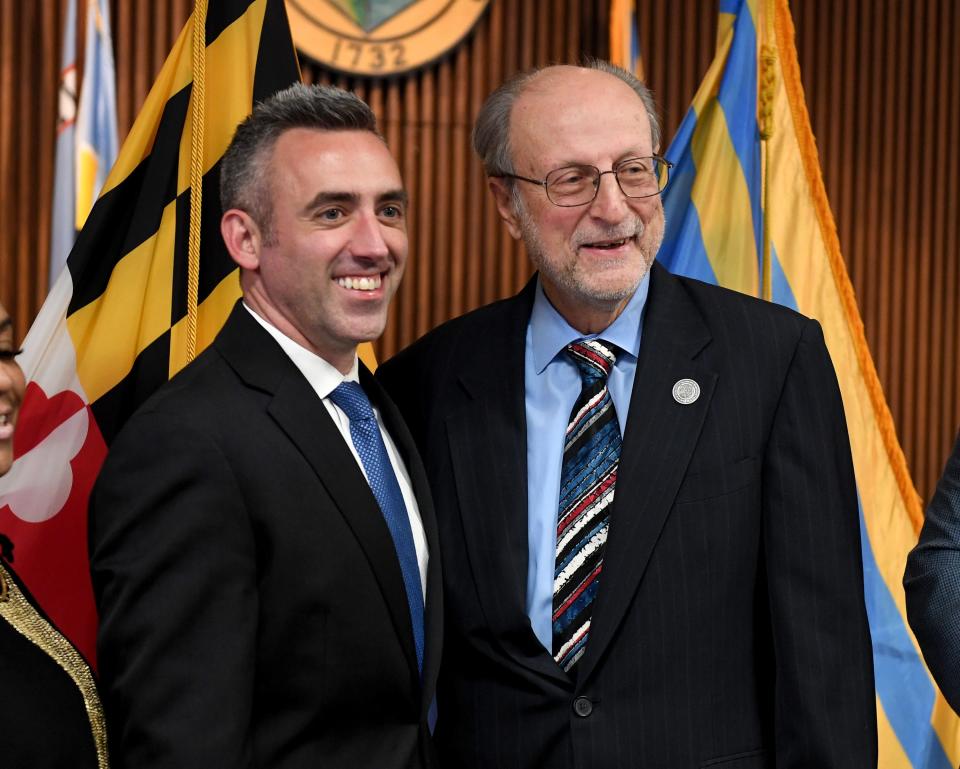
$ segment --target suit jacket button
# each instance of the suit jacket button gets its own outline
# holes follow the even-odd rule
[[[576,715],[582,718],[590,716],[593,710],[593,703],[588,698],[580,696],[576,698],[573,703],[573,709]]]

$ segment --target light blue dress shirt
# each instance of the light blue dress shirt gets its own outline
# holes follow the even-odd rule
[[[577,368],[563,351],[570,342],[599,337],[622,349],[609,377],[608,386],[617,414],[622,434],[625,428],[641,338],[643,315],[649,288],[649,271],[621,314],[604,332],[586,337],[568,324],[546,297],[539,281],[526,335],[525,348],[525,402],[527,433],[528,501],[528,564],[526,610],[535,634],[549,652],[552,648],[552,600],[555,560],[556,534],[563,441],[570,414],[581,389],[581,379]]]

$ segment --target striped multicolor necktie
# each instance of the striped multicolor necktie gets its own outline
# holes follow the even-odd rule
[[[607,378],[615,362],[615,349],[600,340],[585,340],[568,345],[566,351],[580,371],[582,390],[573,408],[566,433],[560,487],[553,603],[553,655],[559,665],[569,672],[583,654],[589,633],[593,602],[597,593],[603,553],[609,526],[609,510],[613,500],[621,445],[621,433],[614,406],[607,387]]]

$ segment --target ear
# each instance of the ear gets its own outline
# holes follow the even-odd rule
[[[259,264],[262,236],[259,228],[255,221],[244,211],[237,209],[230,209],[223,214],[220,225],[221,233],[227,249],[231,257],[238,266],[246,270],[256,270]]]
[[[514,198],[509,184],[503,178],[490,178],[488,181],[489,187],[494,197],[500,217],[506,225],[511,235],[515,239],[520,240],[522,236],[521,218],[514,204]]]

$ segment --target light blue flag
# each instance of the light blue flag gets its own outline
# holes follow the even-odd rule
[[[84,76],[80,94],[76,128],[76,199],[75,228],[80,231],[117,157],[118,147],[116,104],[115,71],[110,30],[109,0],[88,0],[85,40]]]
[[[49,282],[51,287],[64,266],[76,236],[75,221],[75,123],[77,108],[77,79],[75,43],[76,37],[76,0],[66,0],[66,22],[63,35],[58,100],[58,112],[54,187],[52,207]]]

